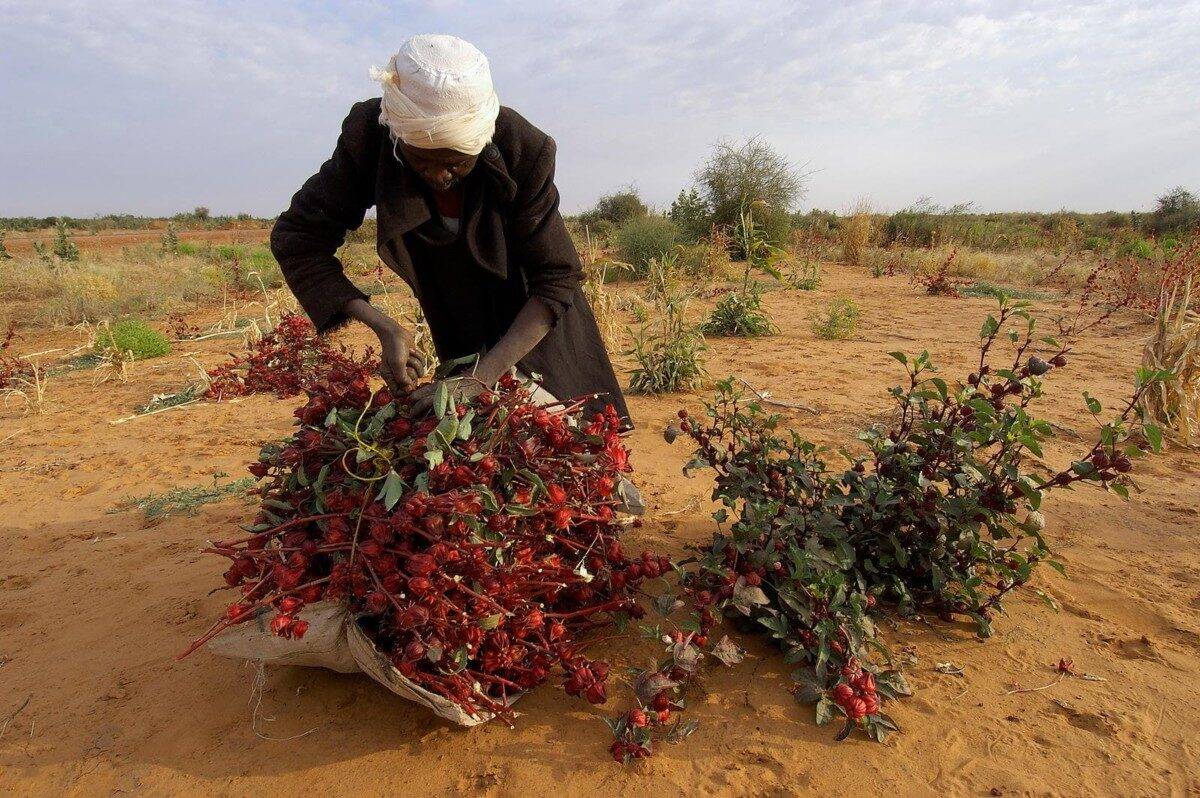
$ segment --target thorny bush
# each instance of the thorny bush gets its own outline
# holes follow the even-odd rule
[[[510,700],[561,672],[564,690],[594,703],[605,702],[608,665],[586,656],[584,634],[645,613],[636,600],[643,582],[673,569],[668,559],[649,552],[627,557],[618,538],[621,474],[630,469],[615,409],[584,417],[581,400],[542,408],[532,403],[527,388],[509,375],[468,402],[458,403],[442,384],[432,416],[415,422],[406,417],[406,399],[369,388],[370,366],[348,359],[333,365],[321,382],[306,387],[310,399],[296,411],[299,429],[287,442],[266,446],[250,471],[263,480],[261,508],[246,537],[212,544],[208,551],[231,559],[226,585],[239,594],[226,613],[186,654],[226,628],[271,611],[270,629],[286,638],[304,636],[303,607],[319,601],[343,602],[362,630],[405,677],[474,714],[489,712],[511,722]]]
[[[682,688],[696,671],[721,616],[733,617],[740,628],[761,631],[783,650],[786,662],[806,665],[794,673],[796,697],[816,704],[817,723],[844,717],[839,739],[860,728],[879,741],[897,727],[883,711],[885,701],[909,693],[902,674],[873,664],[872,654],[888,660],[869,610],[884,603],[902,612],[969,616],[982,637],[992,633],[992,621],[1007,594],[1029,583],[1038,564],[1062,565],[1052,559],[1038,511],[1047,492],[1089,482],[1127,497],[1133,458],[1160,446],[1159,430],[1134,423],[1139,397],[1163,374],[1139,370],[1132,397],[1101,429],[1094,446],[1066,468],[1054,471],[1043,463],[1043,442],[1054,434],[1050,424],[1031,415],[1030,406],[1042,393],[1043,376],[1066,365],[1071,346],[1052,336],[1039,338],[1027,303],[1001,299],[1000,310],[982,325],[979,364],[961,385],[939,378],[927,352],[915,357],[891,353],[907,369],[907,384],[892,389],[898,419],[888,427],[867,429],[860,437],[868,452],[841,471],[828,466],[824,451],[795,432],[780,430],[780,418],[745,400],[730,380],[722,383],[705,419],[692,419],[682,410],[678,429],[690,435],[699,449],[684,470],[708,466],[717,473],[713,497],[724,506],[713,515],[722,528],[708,547],[681,572],[680,605],[669,595],[656,603],[666,616],[683,606],[693,612],[667,635],[668,656],[637,677],[639,707],[612,724],[616,738],[612,753],[621,760],[650,754],[655,708],[680,705]],[[1071,337],[1112,314],[1111,308],[1086,321],[1079,315],[1059,322],[1059,333]],[[741,659],[738,648],[724,637],[707,653],[728,665]],[[1099,418],[1101,403],[1085,394],[1089,412]],[[999,342],[1007,341],[1012,349],[1000,364]]]

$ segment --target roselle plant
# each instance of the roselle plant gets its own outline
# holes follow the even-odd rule
[[[466,402],[456,401],[443,382],[431,417],[412,422],[406,415],[406,398],[370,389],[371,368],[352,358],[331,364],[325,377],[307,388],[308,402],[296,411],[298,431],[284,443],[268,445],[249,470],[261,480],[261,509],[244,538],[213,543],[207,550],[232,561],[224,580],[238,595],[226,613],[187,653],[228,627],[270,611],[272,631],[283,637],[302,637],[308,629],[300,611],[318,601],[342,602],[359,626],[403,676],[474,714],[485,711],[511,721],[510,699],[560,674],[565,691],[594,703],[605,702],[608,665],[585,656],[581,635],[645,613],[637,599],[642,583],[672,569],[669,559],[649,552],[627,557],[618,538],[623,527],[616,518],[622,472],[630,470],[615,409],[585,417],[581,400],[544,407],[533,404],[526,386],[509,376]]]
[[[8,327],[6,333],[0,337],[0,391],[12,390],[33,378],[33,368],[29,363],[9,353],[12,343],[17,336],[15,322],[11,322]]]
[[[281,398],[296,396],[328,376],[331,370],[364,371],[368,373],[375,368],[370,351],[362,356],[353,355],[344,347],[335,346],[317,333],[314,327],[301,313],[286,313],[274,328],[248,347],[247,352],[231,356],[228,361],[207,372],[208,384],[204,396],[217,400],[259,393],[271,393]]]
[[[1127,497],[1133,459],[1161,446],[1158,428],[1137,422],[1135,410],[1143,394],[1164,374],[1139,370],[1132,397],[1101,427],[1094,445],[1066,468],[1054,470],[1043,462],[1043,443],[1054,435],[1051,426],[1030,413],[1046,375],[1067,365],[1071,339],[1116,312],[1111,305],[1088,317],[1086,298],[1073,316],[1058,321],[1059,336],[1040,337],[1028,304],[1001,298],[998,314],[988,317],[981,330],[979,363],[962,383],[952,385],[939,375],[928,354],[891,353],[906,369],[907,383],[891,390],[897,420],[859,435],[867,454],[852,458],[848,469],[832,469],[825,450],[780,426],[780,420],[725,380],[702,420],[683,412],[667,439],[686,432],[698,447],[684,472],[703,467],[714,469],[719,531],[694,560],[680,564],[680,593],[656,602],[665,614],[689,611],[666,637],[670,655],[639,674],[635,684],[654,686],[656,691],[638,690],[638,707],[611,724],[616,738],[611,752],[620,759],[650,755],[655,738],[656,704],[680,708],[684,689],[705,656],[734,665],[741,653],[726,637],[705,651],[722,617],[731,619],[740,630],[761,632],[782,649],[785,661],[800,666],[793,674],[796,697],[815,704],[818,724],[842,716],[841,739],[858,727],[879,741],[897,728],[883,708],[887,701],[910,693],[902,674],[877,663],[889,661],[871,614],[879,604],[906,614],[930,612],[942,617],[967,615],[986,638],[1005,597],[1028,584],[1041,562],[1060,569],[1044,536],[1040,507],[1046,492],[1088,482]],[[1099,419],[1103,411],[1098,399],[1085,395],[1088,411]],[[1000,357],[1001,342],[1009,344],[1007,357]]]

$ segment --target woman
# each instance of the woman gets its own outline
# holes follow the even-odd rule
[[[545,389],[561,399],[594,395],[592,410],[611,403],[627,421],[627,409],[593,315],[581,290],[581,262],[559,212],[559,194],[554,184],[555,142],[514,111],[498,105],[486,57],[471,44],[451,36],[422,34],[407,41],[383,71],[372,71],[383,87],[383,97],[357,103],[346,118],[332,157],[300,188],[272,230],[271,243],[287,283],[319,331],[331,330],[353,317],[377,333],[382,351],[382,377],[396,390],[410,390],[424,370],[410,331],[370,304],[367,297],[348,280],[335,254],[349,230],[359,228],[369,207],[377,207],[377,249],[381,259],[410,285],[427,319],[440,360],[479,355],[468,374],[454,378],[452,386],[459,396],[472,396],[514,367],[527,375],[537,375]],[[437,385],[425,385],[414,392],[414,413],[428,410]]]

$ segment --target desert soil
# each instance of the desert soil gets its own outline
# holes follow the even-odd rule
[[[916,656],[908,671],[916,696],[893,707],[904,732],[883,745],[856,738],[840,743],[787,693],[788,669],[771,650],[746,639],[751,656],[736,669],[712,669],[692,695],[697,734],[626,770],[608,760],[601,713],[548,684],[522,700],[516,727],[454,728],[360,676],[297,668],[269,669],[256,718],[252,695],[255,667],[201,652],[179,663],[173,658],[225,608],[218,560],[197,553],[205,540],[225,537],[254,510],[237,497],[152,524],[134,509],[120,509],[122,498],[210,483],[216,471],[240,477],[262,442],[288,434],[295,400],[254,397],[223,404],[206,403],[113,425],[152,395],[180,387],[194,372],[186,354],[212,366],[233,343],[219,339],[178,346],[171,357],[135,364],[126,382],[97,383],[85,370],[52,378],[43,413],[22,413],[17,403],[0,412],[0,792],[21,795],[175,794],[542,795],[650,794],[759,795],[1179,795],[1200,793],[1200,742],[1193,719],[1200,694],[1200,548],[1196,546],[1200,453],[1175,449],[1138,466],[1142,491],[1127,502],[1090,488],[1055,496],[1046,502],[1047,533],[1069,566],[1066,578],[1046,569],[1035,582],[1062,606],[1057,612],[1029,594],[1012,602],[993,639],[980,643],[966,626],[908,621],[884,624],[894,651]],[[989,300],[927,297],[901,277],[872,280],[834,266],[815,292],[773,291],[765,299],[782,333],[766,340],[710,340],[709,367],[715,377],[733,372],[780,399],[814,405],[821,413],[788,412],[792,426],[822,443],[845,446],[859,429],[888,415],[886,391],[900,376],[887,351],[930,349],[949,375],[965,376]],[[629,533],[629,545],[680,554],[712,533],[706,475],[681,476],[686,450],[666,445],[660,432],[679,406],[698,408],[704,394],[632,399],[634,465],[650,509],[644,526]],[[1085,388],[1110,405],[1125,395],[1147,326],[1127,317],[1082,341],[1068,368],[1050,383],[1041,410],[1064,431],[1047,456],[1060,464],[1082,449],[1093,425],[1081,410]],[[853,295],[863,309],[859,335],[849,342],[821,341],[809,329],[807,314],[837,293]],[[76,332],[26,332],[23,352],[74,345]],[[614,663],[641,662],[652,650],[633,639],[603,645]],[[1053,667],[1062,657],[1100,680],[1056,677]],[[962,668],[961,677],[938,671],[940,662]],[[367,336],[351,330],[346,337],[362,346]]]

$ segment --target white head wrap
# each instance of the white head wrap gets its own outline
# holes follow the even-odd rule
[[[418,35],[409,39],[389,61],[386,69],[371,69],[371,77],[380,82],[383,88],[380,122],[389,128],[393,141],[399,140],[411,146],[426,149],[446,148],[476,156],[492,138],[499,107],[486,57],[470,43],[450,35]]]

